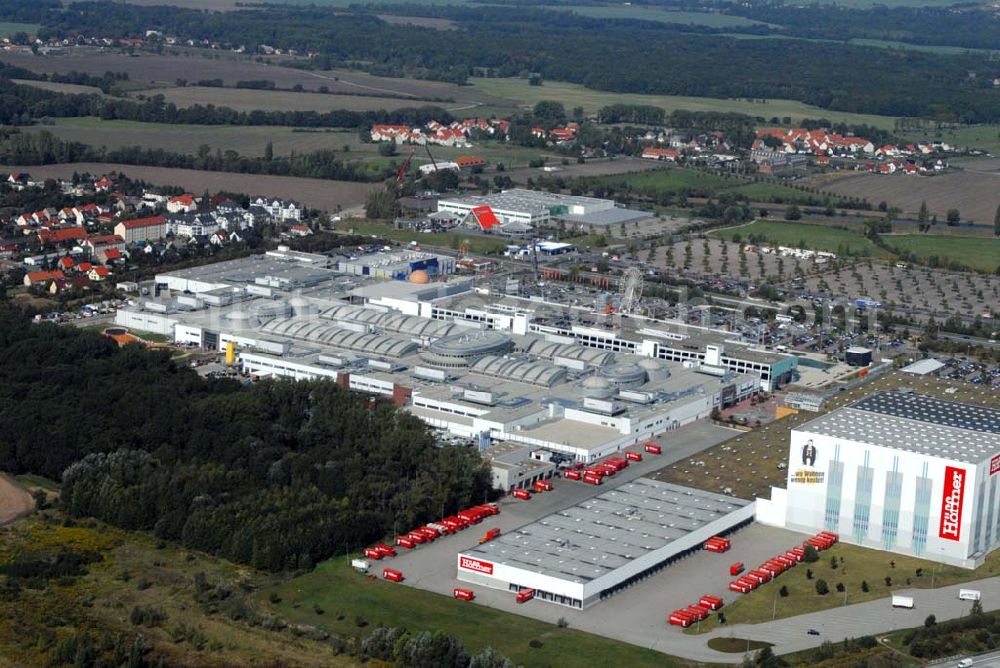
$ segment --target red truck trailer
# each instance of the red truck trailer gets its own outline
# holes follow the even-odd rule
[[[742,582],[738,581],[732,581],[728,584],[728,588],[732,591],[740,593],[747,593],[752,590],[748,585]]]
[[[380,551],[375,548],[364,548],[363,552],[366,557],[374,560],[378,560],[382,559],[384,555]]]
[[[702,621],[707,618],[708,614],[705,609],[699,606],[687,606],[686,610],[691,614],[695,621]]]
[[[512,494],[515,498],[523,500],[527,500],[531,498],[531,493],[525,489],[517,488],[513,490]]]
[[[535,594],[535,589],[523,589],[517,593],[516,598],[516,602],[519,604],[524,603],[534,598]]]
[[[637,452],[627,451],[625,454],[627,460],[637,462],[642,461],[642,454]]]
[[[403,573],[397,570],[389,568],[385,568],[383,571],[383,578],[390,581],[395,582],[402,582],[404,579]]]
[[[743,562],[735,562],[730,565],[729,569],[729,573],[731,576],[735,576],[743,572],[745,567]]]
[[[390,546],[381,543],[375,545],[374,548],[378,551],[384,556],[389,557],[393,557],[397,555],[396,550]]]
[[[629,466],[628,460],[618,456],[608,458],[602,465],[609,466],[614,468],[615,472],[621,471]]]
[[[689,627],[693,622],[692,618],[685,612],[681,610],[678,610],[671,613],[668,618],[668,623],[671,625],[679,626],[683,628]]]
[[[405,535],[412,541],[417,544],[422,544],[428,541],[422,534],[412,531]]]
[[[644,448],[645,452],[655,455],[662,455],[662,448],[660,445],[653,443],[645,443]]]
[[[554,487],[550,481],[546,480],[538,480],[533,483],[532,487],[533,491],[539,493],[548,491],[552,491]]]
[[[470,590],[462,588],[455,588],[453,591],[454,598],[461,600],[468,601],[472,601],[475,597],[474,593]]]
[[[395,540],[397,545],[409,549],[413,549],[415,546],[415,542],[406,536],[397,536]]]
[[[583,481],[587,483],[595,485],[599,485],[603,484],[603,476],[593,473],[586,473],[583,477]]]
[[[571,469],[564,471],[564,477],[573,480],[581,480],[582,476],[581,472],[578,470]]]
[[[724,604],[724,600],[720,597],[712,595],[703,595],[699,600],[699,606],[714,611],[720,609]]]
[[[491,528],[479,539],[479,544],[483,544],[492,540],[493,540],[500,535],[500,528]]]

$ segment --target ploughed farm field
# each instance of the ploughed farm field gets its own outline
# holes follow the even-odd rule
[[[822,186],[824,190],[842,195],[865,198],[874,204],[883,201],[900,208],[908,215],[914,215],[919,211],[921,202],[925,201],[931,213],[937,214],[940,225],[944,226],[944,219],[948,209],[958,209],[964,222],[972,221],[982,224],[991,223],[1000,202],[1000,175],[955,170],[939,175],[926,177],[897,174],[884,176],[874,174],[852,175],[837,179],[825,181]]]
[[[6,166],[7,171],[21,171],[30,173],[33,178],[70,178],[74,172],[81,173],[102,174],[114,171],[158,185],[174,185],[199,194],[205,191],[226,191],[293,199],[310,207],[331,210],[338,207],[347,208],[362,204],[368,191],[382,187],[382,183],[364,183],[293,177],[238,174],[171,168],[152,167],[105,163],[68,163],[55,165],[33,166]]]
[[[441,82],[380,77],[350,70],[308,71],[252,60],[249,56],[198,49],[171,49],[162,54],[145,54],[133,56],[89,47],[78,47],[57,55],[41,55],[13,52],[3,54],[4,62],[36,72],[65,74],[75,70],[99,77],[108,71],[128,73],[130,85],[139,88],[162,87],[164,91],[176,87],[178,78],[184,78],[192,85],[201,80],[221,80],[225,86],[234,87],[240,81],[272,80],[279,89],[291,89],[298,84],[305,91],[318,92],[322,86],[332,93],[389,97],[412,98],[405,106],[419,106],[440,99],[443,106],[488,105],[492,107],[511,107],[511,101],[470,86],[462,86]],[[266,93],[270,91],[247,91],[242,89],[234,92]],[[214,99],[215,104],[225,103]],[[365,108],[381,108],[374,105]]]

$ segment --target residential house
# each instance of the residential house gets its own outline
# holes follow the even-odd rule
[[[86,276],[74,276],[66,278],[55,278],[49,286],[49,292],[54,295],[63,292],[71,290],[74,288],[87,289],[91,287],[91,280]]]
[[[186,194],[168,198],[166,206],[168,212],[173,213],[192,213],[197,211],[198,205],[193,195]]]
[[[23,281],[25,286],[29,287],[46,284],[50,281],[64,278],[64,273],[60,270],[52,270],[50,271],[28,272],[25,276]]]
[[[289,234],[292,236],[302,237],[311,235],[313,232],[308,226],[304,224],[298,223],[290,226],[289,230]]]
[[[651,147],[645,147],[641,156],[643,159],[649,159],[661,161],[666,161],[675,162],[680,156],[680,152],[674,149],[667,149]]]
[[[98,266],[90,269],[87,275],[90,280],[97,282],[105,280],[113,274],[107,266]]]
[[[273,218],[281,222],[296,221],[301,220],[303,209],[293,201],[285,201],[278,199],[269,200],[259,197],[251,203],[262,208]]]
[[[165,236],[167,232],[167,220],[162,216],[151,217],[118,222],[114,229],[115,234],[123,239],[126,244],[132,244],[138,241],[143,241],[159,239]]]
[[[23,190],[30,184],[30,175],[27,173],[9,173],[6,183],[12,188],[16,190]]]

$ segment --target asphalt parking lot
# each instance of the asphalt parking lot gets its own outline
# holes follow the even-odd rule
[[[582,611],[540,601],[518,605],[509,592],[481,587],[471,587],[476,593],[475,604],[488,606],[554,623],[562,616],[572,627],[669,653],[675,653],[681,643],[690,651],[693,645],[704,646],[704,640],[682,635],[679,629],[666,625],[666,615],[673,609],[695,603],[702,594],[716,594],[730,601],[728,565],[735,560],[755,565],[782,550],[801,542],[803,536],[787,531],[754,525],[734,535],[732,550],[722,555],[706,552],[696,554],[603,602]],[[642,463],[635,463],[599,488],[565,479],[554,479],[555,491],[534,495],[530,501],[516,501],[509,497],[500,502],[502,514],[487,519],[481,524],[374,564],[375,570],[384,565],[401,570],[406,577],[405,584],[449,596],[455,586],[470,587],[456,579],[456,553],[477,546],[480,537],[491,527],[507,532],[628,481],[646,475],[740,433],[700,421],[658,439],[664,446],[664,454],[658,457],[646,455]],[[704,648],[707,660],[729,657]]]

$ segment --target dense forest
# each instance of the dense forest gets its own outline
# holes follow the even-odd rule
[[[600,90],[714,97],[790,98],[829,109],[895,116],[918,116],[956,122],[994,122],[1000,119],[1000,90],[991,87],[997,66],[980,55],[953,55],[861,47],[843,43],[794,39],[740,39],[689,28],[640,21],[595,19],[537,8],[478,5],[407,5],[392,9],[397,13],[440,16],[457,21],[460,27],[443,40],[440,30],[391,24],[361,10],[346,14],[342,8],[276,7],[215,13],[172,8],[89,2],[73,4],[66,10],[41,9],[35,20],[43,24],[41,36],[70,37],[81,34],[125,37],[141,35],[152,26],[186,39],[208,40],[255,50],[262,44],[318,54],[305,64],[316,67],[361,67],[377,74],[423,77],[463,83],[473,71],[508,77],[536,72],[546,79],[575,82]],[[6,20],[5,4],[0,2],[0,19]]]
[[[70,514],[93,516],[126,529],[145,530],[193,548],[268,570],[306,567],[335,554],[483,500],[489,491],[489,474],[475,450],[438,446],[422,422],[407,413],[326,382],[263,381],[247,388],[230,380],[206,380],[169,360],[169,353],[130,346],[119,349],[110,339],[74,328],[31,324],[24,315],[7,309],[0,311],[0,421],[6,426],[0,439],[0,469],[14,473],[33,473],[63,480],[62,501]]]

